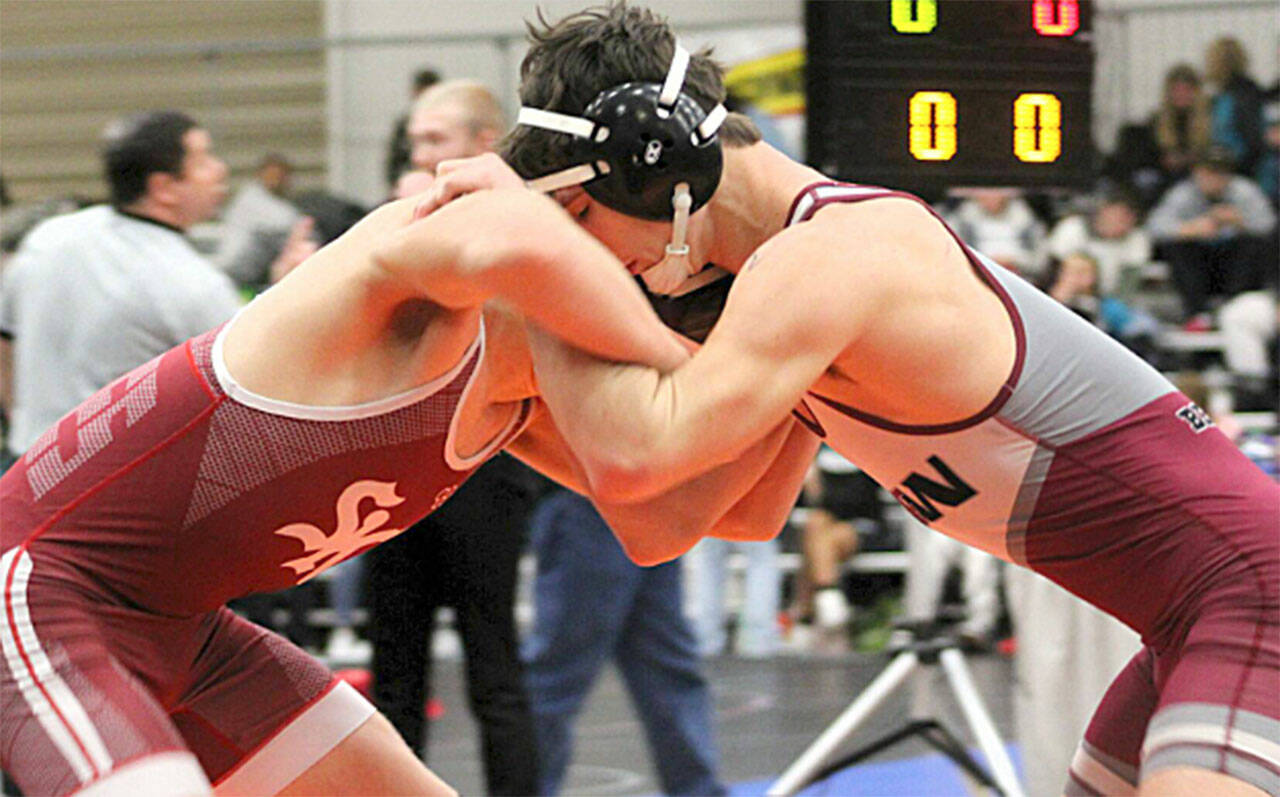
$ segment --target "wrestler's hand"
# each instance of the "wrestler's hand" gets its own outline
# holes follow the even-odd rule
[[[469,158],[443,161],[436,168],[436,179],[425,196],[415,208],[414,219],[422,218],[456,198],[479,190],[503,188],[524,188],[524,181],[500,157],[492,152]]]
[[[411,170],[403,173],[397,181],[393,194],[395,199],[403,199],[424,193],[430,190],[435,181],[434,173],[424,170]]]

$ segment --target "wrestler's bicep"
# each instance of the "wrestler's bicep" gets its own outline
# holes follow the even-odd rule
[[[717,401],[737,421],[748,425],[777,423],[844,350],[856,342],[877,291],[869,289],[861,292],[850,289],[856,280],[849,265],[834,258],[814,236],[789,235],[788,230],[757,250],[736,280],[723,313],[702,349],[680,374],[689,390],[723,394]]]

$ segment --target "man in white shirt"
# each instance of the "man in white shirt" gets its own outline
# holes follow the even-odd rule
[[[200,256],[184,236],[185,229],[212,216],[226,197],[227,166],[213,153],[210,135],[188,116],[171,110],[138,115],[113,123],[106,131],[103,156],[112,203],[49,219],[31,231],[4,272],[0,286],[0,393],[12,423],[6,453],[16,457],[34,443],[39,434],[111,380],[179,343],[228,319],[241,304],[231,281]]]

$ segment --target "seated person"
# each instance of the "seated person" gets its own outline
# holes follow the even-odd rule
[[[1275,225],[1275,213],[1263,193],[1252,180],[1233,174],[1234,160],[1227,151],[1214,147],[1193,167],[1191,177],[1174,185],[1151,212],[1147,226],[1163,257],[1169,262],[1173,283],[1181,298],[1189,329],[1207,329],[1211,320],[1206,314],[1213,296],[1221,296],[1228,299],[1244,291],[1258,288],[1263,280],[1269,236]]]

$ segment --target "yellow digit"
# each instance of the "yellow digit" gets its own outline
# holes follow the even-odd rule
[[[1023,93],[1014,101],[1014,153],[1022,162],[1037,163],[1046,163],[1055,161],[1061,153],[1061,103],[1055,95],[1048,93]]]
[[[956,152],[957,146],[956,124],[957,118],[957,105],[952,93],[940,91],[918,91],[912,97],[909,104],[909,150],[917,160],[934,161],[950,160]]]
[[[937,26],[937,0],[891,0],[891,24],[898,33],[917,34],[929,33]]]

